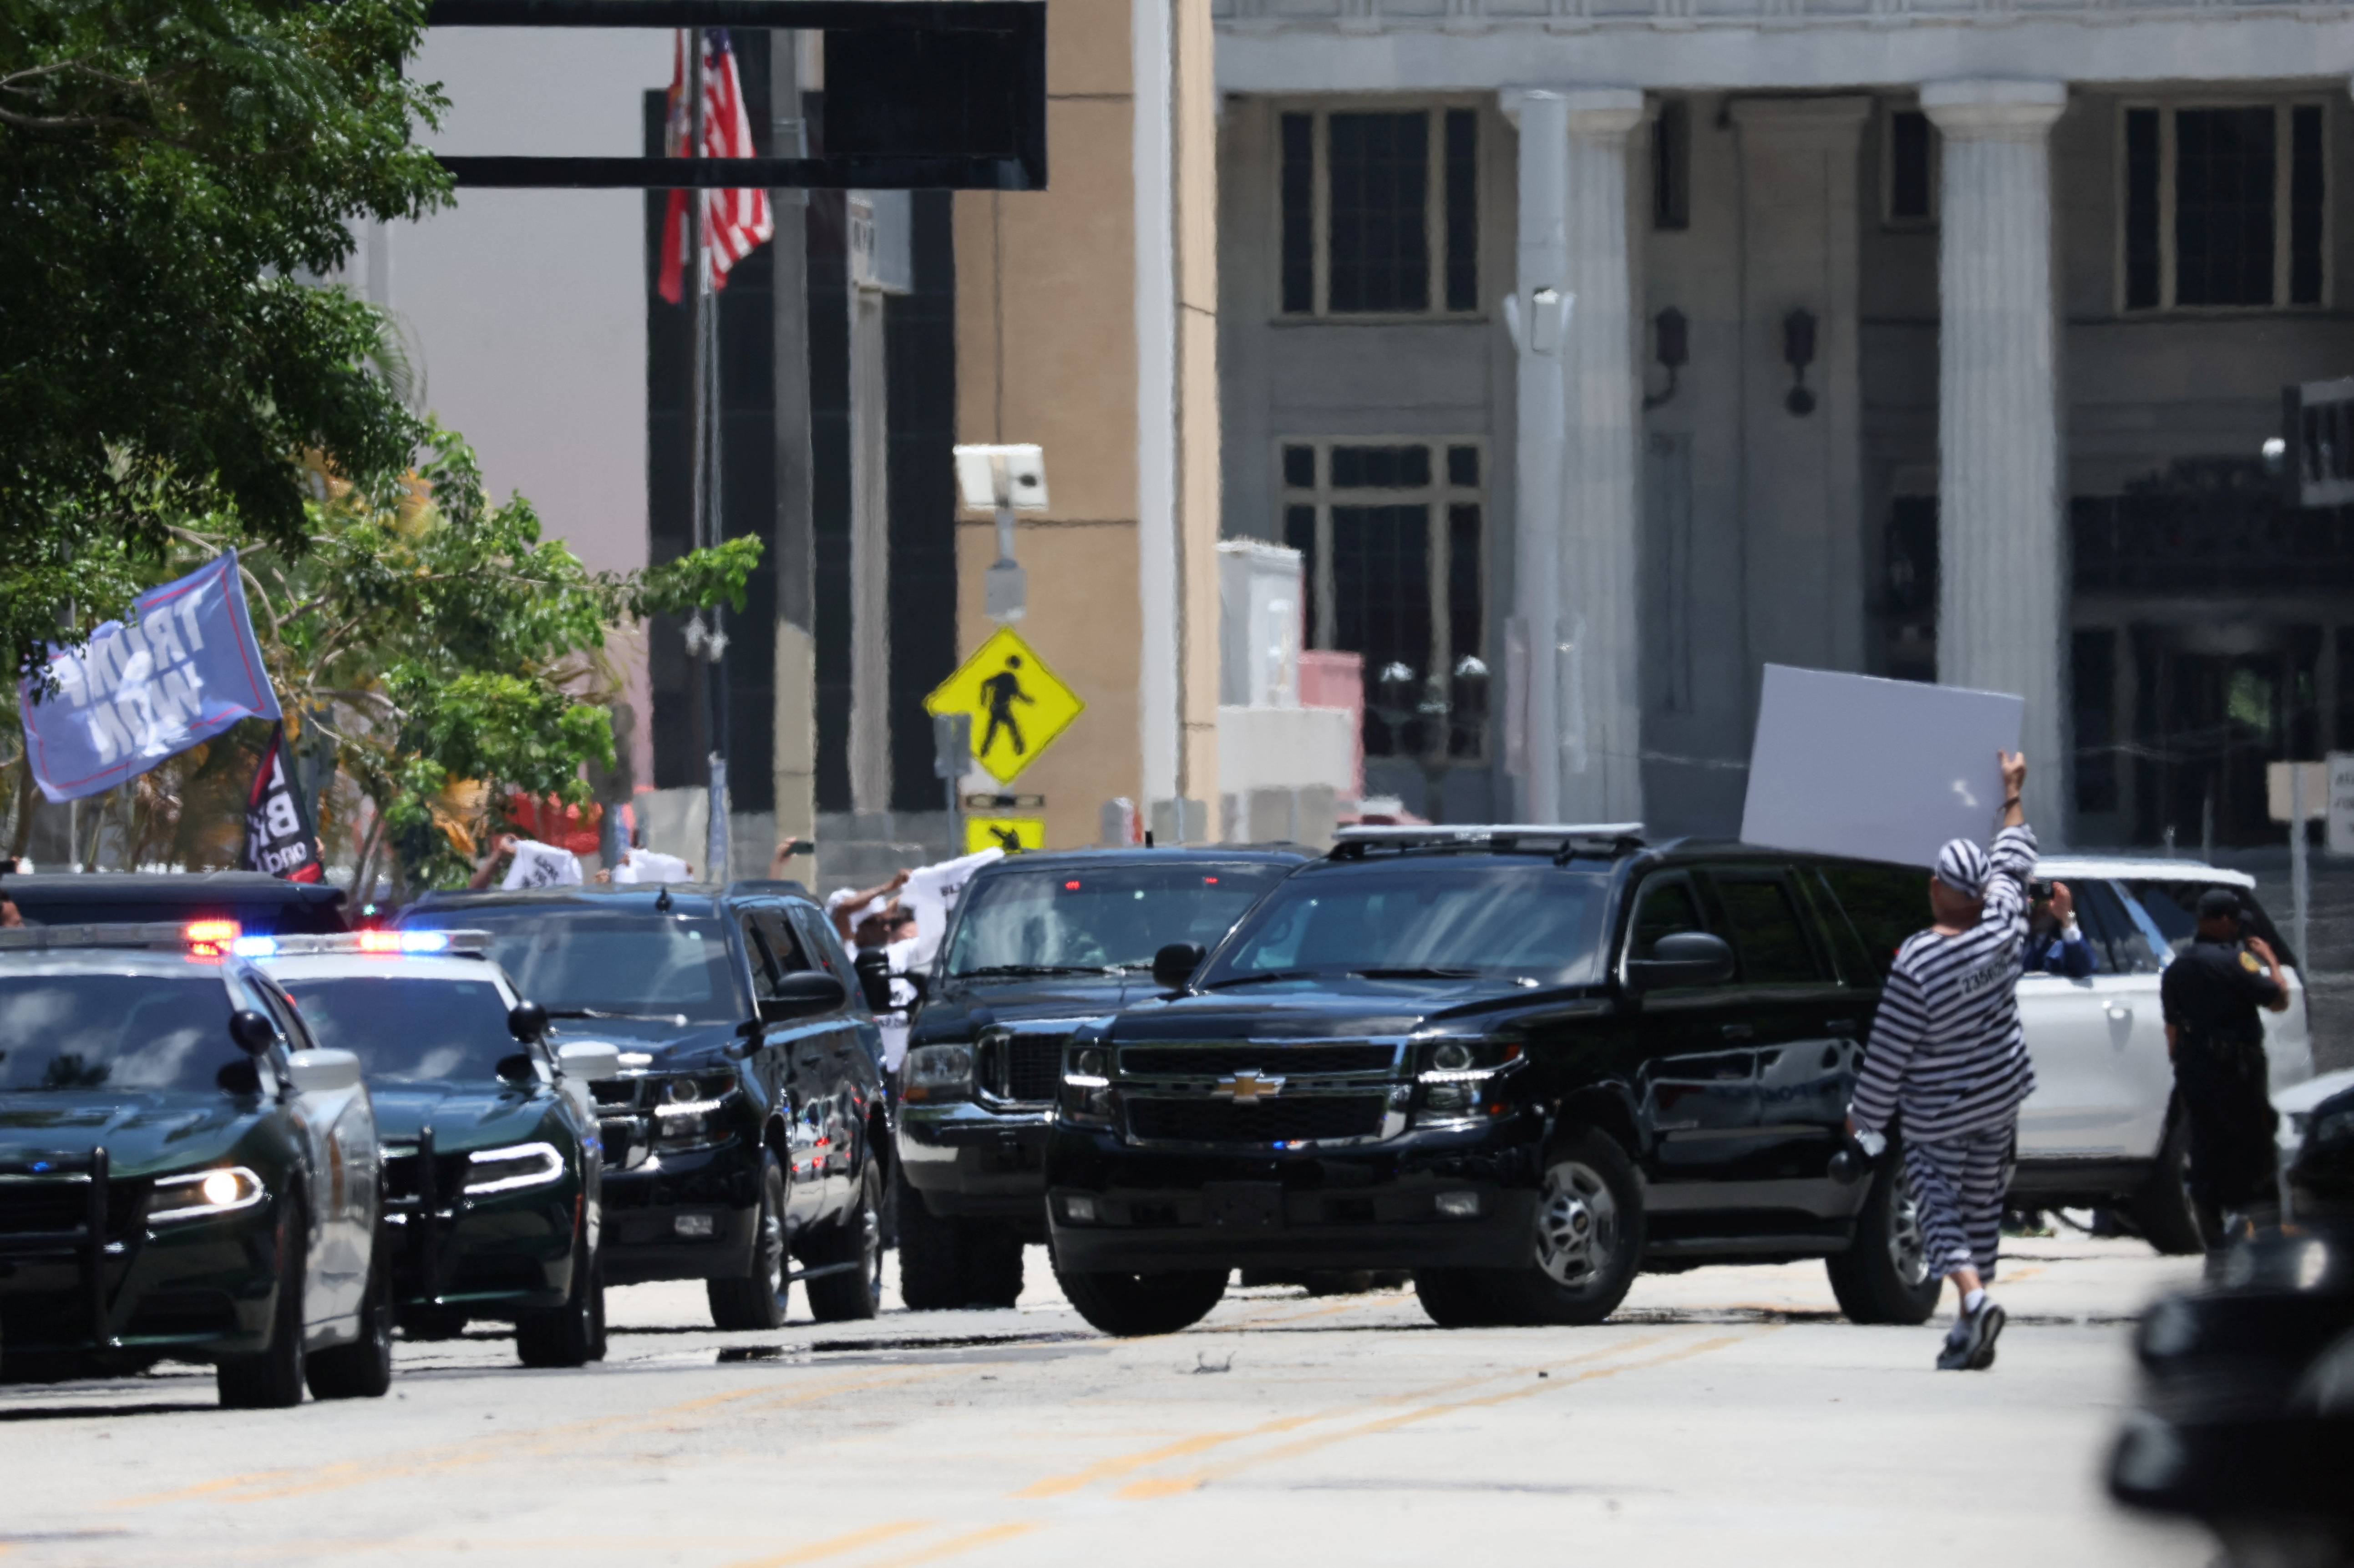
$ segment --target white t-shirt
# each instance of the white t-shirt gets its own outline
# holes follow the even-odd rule
[[[917,932],[909,968],[919,969],[929,966],[943,941],[949,917],[971,876],[983,867],[1003,858],[1005,851],[993,847],[959,858],[914,870],[899,896],[901,904],[916,916]]]
[[[611,881],[621,884],[651,884],[684,883],[692,880],[692,868],[682,858],[632,847],[625,852],[621,863],[613,869]]]
[[[521,841],[515,846],[508,871],[501,885],[504,891],[583,884],[584,878],[578,858],[567,850],[534,841]]]

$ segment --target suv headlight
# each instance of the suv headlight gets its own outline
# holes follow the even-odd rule
[[[725,1140],[730,1132],[726,1121],[726,1107],[737,1091],[734,1077],[682,1075],[661,1078],[652,1097],[652,1141],[656,1150],[682,1151],[713,1146]]]
[[[1523,1061],[1522,1046],[1517,1043],[1447,1038],[1421,1044],[1416,1046],[1420,1109],[1426,1119],[1454,1120],[1502,1113],[1504,1104],[1495,1092],[1494,1080]]]
[[[920,1045],[908,1050],[902,1067],[902,1097],[908,1101],[941,1100],[970,1097],[973,1088],[973,1047],[966,1044]]]
[[[240,1165],[158,1179],[148,1199],[146,1219],[152,1224],[211,1217],[254,1208],[267,1197],[267,1189],[256,1172]]]
[[[1117,1102],[1108,1074],[1110,1048],[1096,1040],[1071,1043],[1066,1049],[1062,1090],[1057,1102],[1059,1116],[1075,1125],[1101,1127],[1112,1124]]]
[[[561,1154],[554,1146],[543,1141],[471,1152],[464,1188],[466,1194],[477,1196],[550,1184],[563,1177],[565,1168]]]

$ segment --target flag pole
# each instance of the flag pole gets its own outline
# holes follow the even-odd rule
[[[711,610],[712,633],[706,647],[705,691],[710,721],[706,726],[709,773],[705,856],[709,881],[723,885],[732,877],[726,758],[728,748],[728,696],[725,661],[725,606],[715,604]],[[722,454],[724,423],[719,369],[718,302],[711,274],[716,269],[708,262],[695,275],[698,294],[709,291],[703,302],[703,373],[707,448],[702,457],[710,464],[705,487],[705,547],[717,546],[725,534]],[[727,193],[697,190],[698,201],[705,206],[726,202]],[[697,96],[698,117],[705,111],[703,97]],[[719,34],[723,49],[728,46],[725,33]],[[697,148],[703,150],[699,118]]]

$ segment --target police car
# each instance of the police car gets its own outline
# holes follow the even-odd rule
[[[234,923],[207,920],[183,926],[75,926],[0,930],[0,1379],[39,1379],[133,1372],[164,1359],[213,1362],[222,1404],[234,1407],[293,1406],[303,1397],[382,1396],[390,1383],[392,1322],[376,1242],[382,1208],[376,1123],[356,1056],[318,1045],[280,987],[236,948]]]
[[[473,1319],[513,1321],[519,1359],[532,1366],[578,1366],[604,1353],[600,1261],[602,1159],[588,1084],[620,1072],[617,1046],[587,1042],[550,1047],[546,1011],[519,998],[504,969],[488,959],[486,932],[438,930],[242,938],[234,946],[282,984],[317,1039],[357,1056],[374,1098],[385,1155],[389,1284],[398,1320],[411,1338],[454,1337]]]

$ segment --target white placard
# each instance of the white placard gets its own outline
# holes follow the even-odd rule
[[[2332,753],[2327,759],[2327,849],[2332,855],[2354,855],[2354,753]]]
[[[1749,775],[1742,838],[1753,844],[1927,867],[1946,841],[1960,836],[1984,843],[1990,838],[2003,796],[1998,754],[2019,747],[2024,702],[2015,695],[1767,664]],[[2030,758],[2030,766],[2057,767],[2057,759]]]

